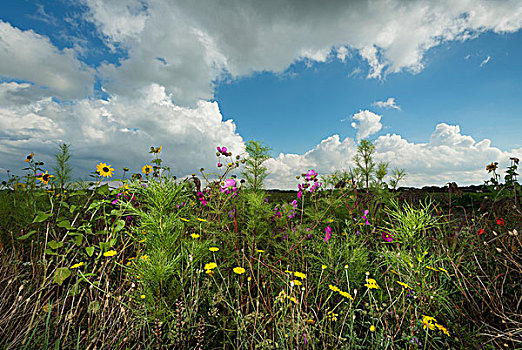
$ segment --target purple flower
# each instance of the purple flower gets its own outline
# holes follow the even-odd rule
[[[331,237],[331,229],[329,225],[325,228],[326,233],[324,239],[325,242],[328,243],[328,241]]]
[[[222,167],[222,163],[218,162],[217,165],[217,167]]]
[[[228,212],[228,216],[231,218],[233,218],[235,213],[235,209],[233,209]]]
[[[297,200],[293,200],[291,203],[294,208],[297,209]]]
[[[309,169],[305,175],[305,177],[307,181],[311,181],[313,179],[317,176],[317,172],[316,174],[315,170],[311,169],[310,171]]]
[[[304,343],[305,347],[307,344],[307,339],[305,333],[303,333]]]
[[[299,200],[300,199],[302,198],[302,191],[300,190],[297,195]]]
[[[392,234],[385,232],[383,232],[382,235],[383,240],[387,242],[392,242],[394,238]]]

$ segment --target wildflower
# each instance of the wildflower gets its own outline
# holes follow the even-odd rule
[[[220,251],[219,250],[219,248],[217,247],[211,247],[210,246],[209,251],[214,252]]]
[[[199,221],[204,222],[208,221],[206,219],[198,218],[197,219]]]
[[[114,170],[111,166],[104,163],[99,163],[96,167],[97,171],[100,175],[100,176],[108,178],[108,177],[112,177],[112,174]]]
[[[331,237],[331,229],[329,225],[325,228],[326,233],[324,239],[325,242],[328,243],[328,241]]]
[[[259,253],[265,253],[265,250],[256,249],[258,250],[255,250]]]
[[[189,222],[189,220],[185,218],[180,217],[180,220],[187,222]]]
[[[31,151],[30,155],[27,156],[25,160],[25,162],[30,162],[34,156],[34,153],[32,152]]]
[[[328,311],[327,316],[328,320],[333,322],[337,321],[337,318],[338,314],[337,314],[332,311]]]
[[[106,257],[111,257],[117,254],[118,253],[114,250],[111,250],[106,252],[102,255]]]
[[[298,271],[294,272],[294,276],[302,279],[306,279],[306,274],[305,274],[301,272],[296,272]]]
[[[439,331],[441,331],[448,336],[450,336],[450,335],[447,329],[443,326],[437,323],[435,325]]]
[[[141,295],[140,296],[141,299],[145,299],[146,296],[143,294]]]
[[[410,289],[414,289],[408,285],[409,284],[403,282],[397,281],[398,285],[399,283],[403,288]]]
[[[195,233],[192,233],[191,236],[193,239],[196,239],[200,237],[200,235]]]
[[[340,295],[351,300],[354,300],[352,296],[347,292],[340,290],[338,291]]]
[[[78,268],[84,265],[84,262],[80,262],[80,263],[75,264],[70,267],[72,269]]]
[[[245,269],[241,267],[235,267],[233,270],[233,272],[239,275],[243,274],[244,272],[245,274]]]
[[[144,243],[146,240],[147,239],[143,239],[137,242],[141,243]]]
[[[54,176],[50,174],[49,175],[47,171],[46,170],[45,174],[41,174],[41,176],[37,178],[40,181],[44,184],[47,185],[49,181],[50,181],[53,176],[54,178]]]
[[[434,268],[430,266],[426,266],[426,268],[431,270],[436,271],[438,272],[439,270]]]
[[[301,190],[297,192],[299,193],[297,195],[299,200],[300,199],[302,198],[302,191]]]
[[[484,233],[484,229],[479,229],[477,233],[477,235],[480,235]]]
[[[329,285],[329,289],[335,292],[339,292],[340,290],[337,286],[331,285]]]
[[[146,255],[143,255],[139,258],[143,261],[148,261],[150,260],[148,255],[144,254]]]
[[[142,168],[142,172],[147,175],[151,173],[152,171],[152,166],[148,165],[144,165]]]
[[[496,221],[498,225],[503,226],[504,226],[504,222],[503,218],[497,218],[497,221]]]
[[[514,160],[514,163],[518,165],[519,163],[519,159],[515,157],[509,159]]]
[[[370,289],[380,289],[380,288],[377,283],[375,279],[367,279],[367,284],[364,285]]]
[[[376,330],[375,326],[373,325],[370,326],[370,331],[373,332]]]
[[[205,264],[204,269],[207,270],[212,270],[217,267],[217,264],[214,262],[210,263]]]
[[[393,236],[392,234],[385,232],[383,232],[382,235],[382,239],[387,242],[392,242],[394,237]]]
[[[234,193],[237,191],[236,181],[233,179],[227,179],[222,186],[221,191],[223,193],[229,194]]]
[[[295,297],[291,297],[290,300],[296,304],[297,304],[297,299]]]
[[[291,283],[292,287],[294,285],[298,286],[302,285],[302,282],[299,280],[292,280]]]
[[[435,330],[436,328],[435,324],[437,323],[436,319],[430,316],[422,315],[422,319],[421,323],[423,324],[423,329]]]
[[[498,162],[493,163],[492,161],[492,163],[486,166],[486,170],[489,172],[493,171],[497,169],[497,166]]]
[[[446,269],[439,267],[439,270],[445,272],[446,274],[450,274],[449,273]]]
[[[152,153],[157,154],[159,154],[161,152],[162,146],[161,146],[157,148],[153,148],[152,151]]]
[[[327,265],[324,265],[324,264],[320,267],[324,270],[327,269]]]

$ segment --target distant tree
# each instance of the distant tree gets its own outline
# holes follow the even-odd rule
[[[271,158],[269,154],[270,148],[264,145],[259,141],[255,141],[251,140],[246,143],[246,151],[249,155],[245,160],[244,171],[241,172],[245,179],[245,187],[251,189],[255,192],[263,189],[263,182],[269,173],[267,168],[262,164],[267,160]]]
[[[55,156],[56,164],[53,168],[54,174],[59,185],[61,192],[65,189],[67,182],[71,180],[72,169],[69,163],[71,155],[69,151],[70,145],[63,143],[58,143],[58,150]]]

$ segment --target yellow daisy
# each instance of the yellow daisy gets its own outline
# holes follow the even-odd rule
[[[145,174],[150,174],[152,171],[152,166],[148,165],[144,165],[142,168],[142,172]]]
[[[210,246],[209,251],[214,252],[220,251],[219,250],[219,248],[217,247],[211,247]]]
[[[245,273],[246,270],[244,268],[240,267],[235,267],[233,270],[233,272],[240,275],[244,273]]]
[[[200,235],[195,233],[192,233],[191,236],[192,238],[196,239],[200,237]]]
[[[217,267],[217,264],[214,262],[210,263],[205,264],[204,269],[207,270],[212,270]]]
[[[118,253],[114,250],[111,250],[106,252],[102,255],[106,257],[111,257],[117,254]]]
[[[72,269],[78,268],[84,265],[84,262],[80,262],[80,263],[75,264],[70,267]]]

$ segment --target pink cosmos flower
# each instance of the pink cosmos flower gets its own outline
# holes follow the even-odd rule
[[[383,232],[382,235],[383,240],[387,242],[392,242],[394,238],[392,234],[385,232]]]
[[[300,199],[302,198],[302,191],[299,191],[297,195],[299,200]]]
[[[324,239],[325,242],[328,243],[328,241],[331,237],[331,229],[329,225],[325,228],[326,233]]]
[[[235,193],[237,190],[236,181],[233,179],[227,179],[221,189],[221,192],[224,193],[228,194]]]

